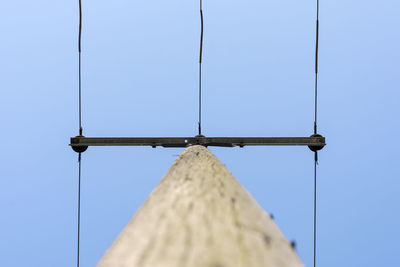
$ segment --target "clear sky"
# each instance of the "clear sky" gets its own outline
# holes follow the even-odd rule
[[[326,136],[328,145],[320,154],[318,218],[318,266],[336,266],[400,266],[399,250],[400,228],[399,205],[400,201],[399,126],[400,1],[394,0],[380,1],[364,0],[321,0],[319,131]],[[2,149],[0,156],[0,257],[2,266],[74,266],[76,260],[77,156],[68,145],[70,137],[78,134],[77,67],[78,1],[14,0],[2,1],[0,11],[0,113]],[[195,136],[197,128],[197,70],[200,24],[198,1],[172,1],[83,0],[84,15],[83,38],[83,123],[85,136]],[[315,1],[203,0],[205,22],[203,82],[204,95],[203,133],[208,136],[308,136],[312,134],[315,21]],[[114,147],[110,148],[91,148],[83,154],[82,177],[82,217],[81,266],[94,266],[162,177],[182,149]],[[311,266],[313,257],[313,154],[304,147],[251,147],[230,149],[211,148],[212,152],[220,159],[250,192],[265,210],[274,214],[276,222],[289,240],[296,240],[298,253],[307,266]]]

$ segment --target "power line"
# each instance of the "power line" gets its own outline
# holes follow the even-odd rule
[[[203,13],[202,6],[202,0],[200,0],[200,9],[201,29],[200,44],[199,63],[199,89],[198,102],[199,100],[198,107],[199,108],[198,113],[199,118],[198,121],[198,135],[202,134],[201,128],[202,118],[202,61],[203,45],[204,25]]]
[[[318,152],[315,152],[314,167],[314,230],[314,247],[313,245],[314,251],[314,267],[316,267],[316,246],[317,222],[317,172],[318,156]]]
[[[317,8],[316,27],[316,35],[315,54],[315,89],[314,108],[315,108],[314,113],[314,134],[317,134],[317,122],[318,116],[317,118],[318,106],[318,70],[319,42],[319,0],[317,0]]]
[[[81,153],[79,153],[78,158],[79,169],[78,174],[78,215],[77,234],[77,267],[79,267],[80,263],[80,214],[81,190]]]
[[[315,60],[315,85],[314,108],[314,135],[317,135],[318,103],[318,63],[319,57],[318,59],[319,53],[319,0],[317,0],[316,21],[316,27]],[[315,151],[314,158],[314,223],[313,227],[314,233],[313,254],[313,258],[314,267],[316,267],[316,263],[317,229],[317,173],[318,157],[318,153],[319,152]]]
[[[78,73],[79,93],[79,135],[82,135],[83,130],[82,127],[82,106],[81,87],[81,47],[82,27],[82,5],[81,0],[79,0],[79,27],[78,46],[78,50],[79,58],[78,69],[79,75]]]
[[[81,0],[79,0],[79,26],[78,47],[79,61],[78,66],[79,64],[78,68],[79,92],[79,136],[82,136],[83,132],[82,123],[82,100],[81,93],[82,89],[81,82],[81,48],[82,26],[82,5]],[[81,195],[81,152],[79,152],[78,159],[78,166],[79,164],[78,171],[78,196],[77,227],[77,267],[79,267],[80,263],[80,217]]]

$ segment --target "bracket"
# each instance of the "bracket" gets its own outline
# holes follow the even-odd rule
[[[317,151],[322,149],[326,145],[324,136],[318,135],[313,135],[309,137],[207,137],[200,135],[193,137],[88,137],[80,136],[72,137],[70,145],[74,151],[80,153],[85,151],[90,146],[150,146],[154,148],[158,146],[169,148],[173,148],[186,147],[194,145],[202,145],[206,147],[210,146],[223,147],[233,147],[237,146],[241,147],[248,146],[308,146],[313,151]]]

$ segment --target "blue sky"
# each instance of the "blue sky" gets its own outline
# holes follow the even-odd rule
[[[400,33],[400,1],[345,1],[321,0],[319,130],[327,139],[328,146],[319,154],[318,266],[400,266],[398,255],[400,186],[399,143],[396,139],[400,135],[399,119]],[[76,247],[77,156],[68,146],[69,138],[78,134],[77,61],[78,1],[18,0],[3,2],[0,11],[0,92],[1,136],[3,151],[0,155],[0,255],[3,266],[75,266]],[[83,123],[85,136],[195,136],[197,128],[197,70],[200,22],[197,1],[103,1],[83,0],[84,13],[83,44]],[[203,133],[208,136],[307,136],[312,133],[315,18],[315,1],[262,1],[258,0],[238,1],[203,1],[205,23],[203,81]],[[182,149],[114,148],[91,148],[83,154],[81,266],[93,266],[144,201]],[[298,253],[308,267],[312,264],[313,227],[313,154],[304,147],[250,147],[232,149],[210,148],[250,192],[265,210],[274,214],[276,222],[288,239],[296,240]]]

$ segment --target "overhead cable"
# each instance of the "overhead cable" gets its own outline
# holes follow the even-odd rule
[[[201,127],[202,121],[202,70],[203,44],[204,24],[203,13],[202,4],[202,0],[200,0],[200,11],[201,27],[200,44],[199,63],[199,85],[198,92],[199,90],[198,101],[198,109],[199,107],[198,114],[199,118],[198,119],[198,135],[202,135]]]

